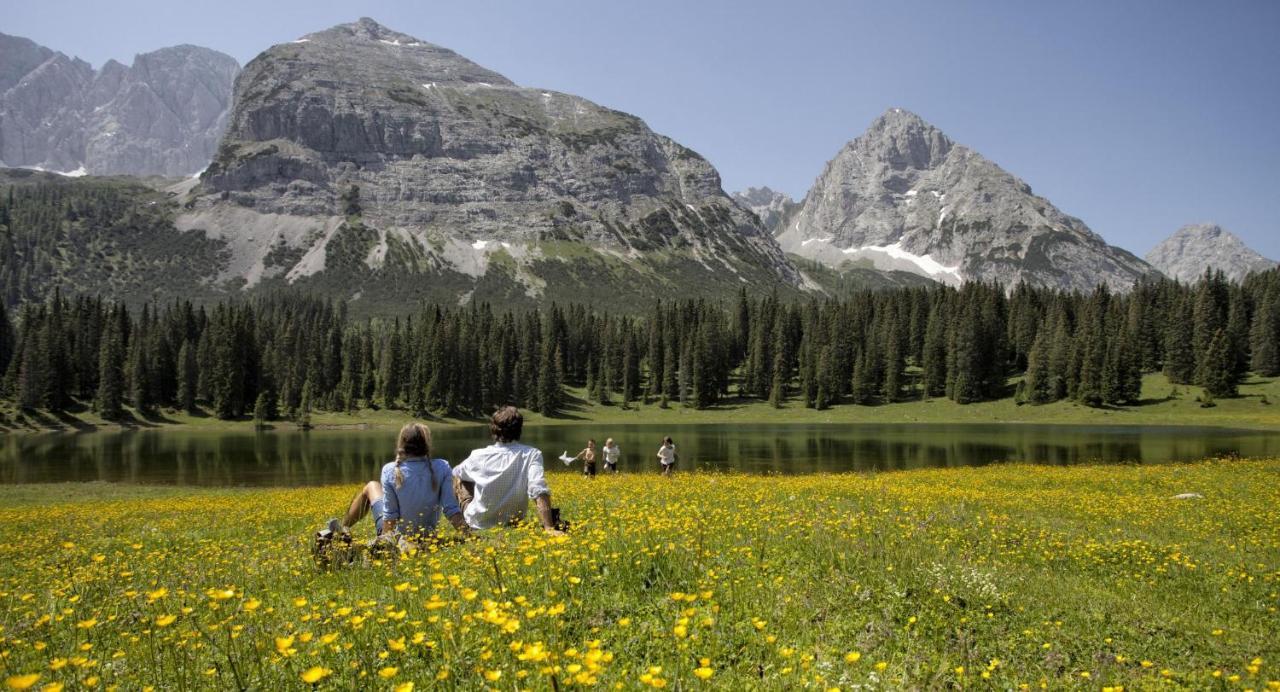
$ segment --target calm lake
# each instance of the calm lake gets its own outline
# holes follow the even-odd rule
[[[1190,460],[1219,455],[1280,456],[1280,432],[1180,427],[1099,427],[1036,425],[893,425],[889,424],[729,425],[710,424],[659,427],[630,425],[570,425],[526,429],[524,441],[543,449],[549,472],[580,471],[580,464],[569,468],[555,459],[565,450],[574,455],[590,436],[602,444],[605,436],[615,437],[623,451],[620,469],[628,473],[657,473],[656,451],[663,435],[672,435],[680,453],[680,469],[706,469],[785,474],[838,471],[879,471],[929,467],[968,466],[1011,461],[1051,464],[1094,462],[1145,463]],[[394,456],[395,431],[339,430],[214,433],[169,430],[110,433],[9,435],[0,440],[0,483],[88,481],[213,486],[288,486],[353,483],[375,478],[379,468]],[[472,448],[487,444],[487,429],[479,426],[435,431],[435,454],[457,464]]]

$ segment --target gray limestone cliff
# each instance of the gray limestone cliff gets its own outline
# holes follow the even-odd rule
[[[800,205],[786,193],[775,191],[765,185],[764,187],[750,187],[745,190],[733,193],[733,197],[738,203],[756,214],[764,226],[771,234],[775,234],[784,229]]]
[[[226,126],[233,82],[240,68],[233,58],[209,49],[184,44],[136,56],[131,67],[111,60],[96,71],[88,63],[38,45],[26,39],[0,34],[0,162],[5,166],[35,168],[68,174],[107,174],[189,176],[206,167]]]
[[[178,224],[228,240],[235,256],[225,278],[331,286],[356,299],[390,277],[426,276],[422,288],[463,300],[511,295],[592,299],[601,291],[634,290],[637,296],[723,293],[741,286],[799,286],[799,275],[761,224],[724,194],[717,171],[697,153],[651,130],[639,118],[554,90],[524,87],[451,51],[363,19],[271,47],[248,64],[237,81],[228,131]]]
[[[846,262],[869,261],[879,269],[912,271],[953,285],[966,280],[996,280],[1009,287],[1022,280],[1034,285],[1087,290],[1101,283],[1124,291],[1152,268],[1124,250],[1110,246],[1081,221],[1058,210],[1047,200],[1032,193],[1031,187],[976,152],[955,142],[913,113],[893,108],[874,121],[864,134],[844,146],[828,164],[778,239],[786,251],[839,267]]]
[[[1146,261],[1170,278],[1185,282],[1194,282],[1204,274],[1206,269],[1221,271],[1231,280],[1239,281],[1250,273],[1268,270],[1277,266],[1277,262],[1264,257],[1247,246],[1235,235],[1215,224],[1193,224],[1184,226],[1159,244],[1145,256]]]

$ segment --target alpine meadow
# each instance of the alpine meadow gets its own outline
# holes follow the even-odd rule
[[[1280,8],[1269,2],[1045,5],[747,0],[746,4],[379,4],[379,21],[327,2],[109,5],[53,0],[14,5],[0,34],[0,523],[0,681],[7,690],[824,690],[1280,690],[1280,302],[1273,115],[1280,106]]]

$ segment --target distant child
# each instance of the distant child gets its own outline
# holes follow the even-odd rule
[[[605,471],[611,473],[618,473],[617,464],[621,453],[620,449],[612,438],[608,438],[603,448],[604,464]]]
[[[668,436],[663,438],[662,444],[657,452],[657,456],[661,462],[663,476],[671,476],[678,459],[675,445],[671,437]]]
[[[593,477],[596,475],[596,468],[597,454],[594,439],[588,439],[586,448],[579,452],[574,458],[583,460],[583,475]]]

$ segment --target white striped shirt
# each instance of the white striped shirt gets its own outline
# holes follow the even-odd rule
[[[472,529],[487,529],[525,516],[529,500],[550,494],[545,478],[542,451],[519,443],[496,443],[487,447],[475,450],[453,469],[453,475],[463,481],[473,482],[475,486],[473,499],[462,512],[466,521]]]

